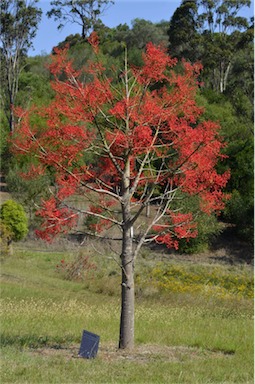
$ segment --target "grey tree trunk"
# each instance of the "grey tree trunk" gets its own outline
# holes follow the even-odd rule
[[[131,229],[124,228],[123,233],[123,238],[121,260],[122,270],[121,307],[120,330],[119,344],[119,348],[124,349],[132,349],[134,346],[134,306],[135,302],[134,291],[134,258],[132,246],[132,242]]]
[[[229,62],[224,75],[224,84],[223,91],[226,91],[228,78],[231,66],[231,62]]]
[[[9,127],[10,133],[14,133],[14,113],[13,108],[14,104],[12,103],[11,102],[10,107],[9,123]]]
[[[150,217],[150,207],[151,209],[149,202],[146,207],[146,217]]]
[[[224,93],[226,90],[227,86],[227,82],[231,66],[231,62],[228,63],[226,67],[226,65],[223,61],[220,66],[220,83],[219,87],[220,93]]]
[[[12,240],[8,240],[7,245],[7,252],[9,256],[13,256],[13,244]]]

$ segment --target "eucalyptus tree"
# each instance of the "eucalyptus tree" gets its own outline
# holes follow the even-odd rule
[[[23,67],[28,48],[32,47],[32,40],[34,39],[41,17],[41,10],[37,6],[38,0],[1,0],[0,5],[0,35],[1,85],[1,100],[2,108],[6,116],[8,123],[10,132],[13,132],[15,127],[13,106],[15,106],[16,98],[18,91],[19,79],[21,71]]]
[[[200,32],[203,38],[203,50],[202,61],[208,74],[208,80],[213,89],[221,93],[225,92],[227,87],[232,65],[237,53],[240,48],[240,43],[242,40],[242,36],[241,32],[246,30],[249,26],[247,18],[240,16],[240,11],[246,7],[250,7],[252,1],[248,0],[198,0],[197,2],[200,12],[198,17],[198,21],[200,26]]]
[[[239,53],[248,43],[248,39],[244,36],[249,26],[247,18],[240,16],[240,11],[244,8],[250,7],[252,1],[248,0],[182,0],[181,4],[176,10],[171,18],[168,32],[169,40],[169,50],[170,54],[178,58],[183,57],[192,62],[200,60],[204,67],[203,78],[206,87],[211,88],[216,91],[222,93],[226,91],[232,71],[234,61]]]
[[[53,17],[55,21],[59,21],[58,29],[62,29],[67,22],[78,24],[83,29],[81,34],[84,39],[88,37],[90,33],[101,21],[99,16],[115,1],[109,0],[54,0],[50,2],[52,7],[50,11],[46,13],[49,18]]]

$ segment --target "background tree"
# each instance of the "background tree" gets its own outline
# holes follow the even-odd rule
[[[106,9],[109,5],[115,3],[111,0],[54,0],[50,2],[52,8],[47,14],[48,18],[54,17],[54,21],[61,21],[57,28],[62,29],[67,22],[75,23],[82,27],[82,32],[81,34],[83,39],[89,36],[90,32],[101,22],[100,16]]]
[[[217,92],[222,93],[226,91],[229,81],[232,76],[232,69],[239,52],[247,47],[252,40],[252,35],[247,18],[239,16],[240,10],[245,7],[249,7],[251,3],[250,0],[197,0],[195,1],[183,0],[180,6],[176,10],[171,18],[168,33],[170,54],[179,58],[182,56],[193,62],[199,60],[203,63],[204,69],[202,77],[206,88],[211,88]]]
[[[169,47],[169,51],[170,55],[178,58],[179,59],[184,58],[192,62],[197,61],[200,57],[201,53],[200,50],[200,36],[198,32],[198,6],[196,1],[182,0],[181,4],[176,10],[173,14],[170,21],[170,25],[168,31]]]
[[[14,132],[14,116],[13,109],[16,103],[20,74],[24,64],[24,59],[28,49],[32,45],[32,41],[35,36],[41,17],[41,10],[35,6],[39,0],[2,0],[0,4],[0,57],[1,63],[0,67],[1,73],[1,99],[2,107],[6,115],[10,131]]]
[[[254,22],[253,17],[248,29],[241,33],[239,33],[239,43],[237,47],[237,51],[232,64],[231,74],[226,91],[227,96],[235,106],[240,116],[249,114],[252,121],[253,119],[254,88]],[[245,97],[246,101],[243,101]]]
[[[113,68],[112,76],[107,77],[98,55],[98,42],[96,34],[92,34],[90,41],[98,58],[84,69],[90,77],[90,83],[80,82],[82,72],[75,70],[66,55],[66,50],[56,52],[50,68],[55,80],[53,87],[56,93],[56,99],[41,114],[45,120],[43,127],[38,127],[30,120],[29,112],[19,111],[23,116],[20,127],[13,141],[14,151],[20,156],[30,154],[35,162],[29,176],[43,175],[49,168],[54,170],[55,187],[48,199],[43,201],[38,214],[43,220],[41,230],[36,233],[45,239],[50,239],[62,231],[68,231],[82,221],[77,220],[84,216],[91,234],[103,237],[108,228],[108,236],[120,241],[120,267],[122,271],[121,295],[120,348],[132,348],[134,344],[134,271],[135,261],[142,245],[154,241],[178,248],[178,240],[192,238],[197,235],[195,220],[190,212],[174,205],[177,191],[196,196],[200,202],[200,209],[208,213],[223,209],[223,189],[230,174],[218,174],[215,169],[223,145],[218,136],[218,124],[201,120],[202,110],[195,103],[199,66],[185,63],[181,74],[175,74],[172,69],[176,64],[176,60],[169,58],[166,52],[152,44],[148,44],[141,68],[128,67],[126,51],[123,70]],[[153,213],[149,219],[144,214],[147,204],[154,204]],[[79,195],[84,203],[78,206],[72,198]],[[90,153],[94,156],[94,162],[86,161]]]
[[[151,42],[158,45],[158,44],[167,45],[167,26],[166,22],[155,23],[155,24],[150,21],[136,18],[132,22],[131,34],[129,38],[129,42],[128,49],[130,48],[129,45],[134,46],[140,50],[145,48],[148,43]]]
[[[227,168],[231,168],[231,177],[227,185],[227,190],[231,195],[231,199],[226,203],[226,208],[223,213],[222,219],[234,225],[233,230],[233,235],[243,239],[253,245],[254,231],[254,216],[253,212],[254,200],[254,188],[253,183],[254,161],[253,157],[254,149],[253,120],[253,108],[244,93],[239,93],[238,103],[237,107],[229,95],[219,94],[211,90],[204,90],[202,95],[198,97],[198,103],[206,108],[205,118],[220,122],[221,128],[221,134],[224,138],[227,145],[223,152],[228,156],[218,166],[222,171]]]
[[[232,64],[242,40],[239,32],[248,28],[248,23],[247,18],[239,16],[240,10],[244,7],[249,7],[252,1],[248,0],[199,0],[198,5],[201,9],[198,19],[203,40],[204,53],[202,55],[202,62],[207,71],[208,79],[213,89],[221,93],[226,91],[227,86]]]
[[[24,107],[30,103],[36,104],[38,106],[48,104],[53,97],[54,93],[51,88],[50,85],[51,76],[49,70],[47,69],[47,65],[50,61],[50,57],[46,55],[36,55],[38,56],[28,57],[25,59],[24,66],[19,78],[19,88],[16,99],[16,104]]]
[[[250,6],[250,2],[241,0],[229,1],[219,0],[215,1],[199,0],[193,2],[187,1],[182,2],[180,7],[176,9],[170,23],[171,38],[170,53],[177,57],[182,51],[188,61],[194,62],[198,58],[204,66],[199,80],[203,83],[200,91],[202,96],[198,98],[206,108],[206,117],[220,122],[222,128],[221,133],[228,143],[226,150],[227,157],[222,164],[231,168],[231,177],[227,190],[233,195],[227,204],[227,209],[222,218],[232,224],[235,229],[234,235],[238,235],[253,244],[253,144],[254,138],[253,134],[254,116],[253,110],[254,96],[254,32],[253,17],[249,25],[248,18],[239,17],[241,8]],[[197,238],[191,241],[188,246],[200,240]]]
[[[153,23],[147,20],[137,18],[132,21],[131,27],[126,24],[121,24],[114,28],[102,27],[97,30],[100,40],[103,53],[108,56],[107,60],[111,61],[111,58],[114,58],[116,63],[117,60],[122,61],[123,46],[125,45],[128,50],[130,59],[134,65],[142,65],[142,53],[149,42],[156,44],[160,44],[163,46],[167,46],[167,33],[168,23],[164,21],[157,23]]]

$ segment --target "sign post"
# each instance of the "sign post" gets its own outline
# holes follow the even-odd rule
[[[97,354],[98,350],[100,337],[97,335],[93,333],[92,333],[85,330],[83,332],[79,353],[79,357],[87,358],[88,359],[95,358]]]

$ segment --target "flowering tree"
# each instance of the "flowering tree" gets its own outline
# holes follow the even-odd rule
[[[117,227],[120,236],[114,238],[121,240],[122,297],[119,348],[132,348],[134,343],[134,266],[136,258],[142,245],[154,241],[177,249],[179,239],[196,237],[197,233],[195,221],[191,213],[182,211],[182,207],[175,202],[178,192],[199,196],[201,209],[209,214],[222,209],[224,196],[222,190],[228,179],[229,173],[218,174],[215,169],[216,162],[224,156],[220,154],[223,144],[218,136],[219,126],[211,121],[205,121],[202,116],[203,110],[196,105],[195,98],[198,85],[197,78],[201,68],[199,64],[192,65],[183,61],[181,73],[172,69],[178,63],[159,47],[148,44],[143,57],[144,63],[141,68],[129,67],[126,52],[123,71],[112,68],[112,78],[106,75],[106,71],[101,62],[97,36],[93,33],[89,39],[95,53],[95,60],[79,71],[74,69],[67,57],[67,49],[55,51],[50,68],[54,78],[52,86],[56,93],[55,100],[41,112],[37,111],[44,119],[44,124],[37,125],[31,121],[35,111],[17,111],[22,118],[13,141],[13,150],[18,154],[32,154],[33,163],[27,177],[35,177],[50,169],[56,183],[48,200],[43,201],[38,213],[42,220],[42,225],[37,234],[48,241],[60,232],[68,231],[76,225],[80,216],[86,216],[90,232],[97,236],[103,236],[107,228],[113,234],[112,227]],[[70,202],[73,195],[82,195],[89,203],[83,210]],[[150,217],[146,218],[144,212],[148,205],[152,205]]]

